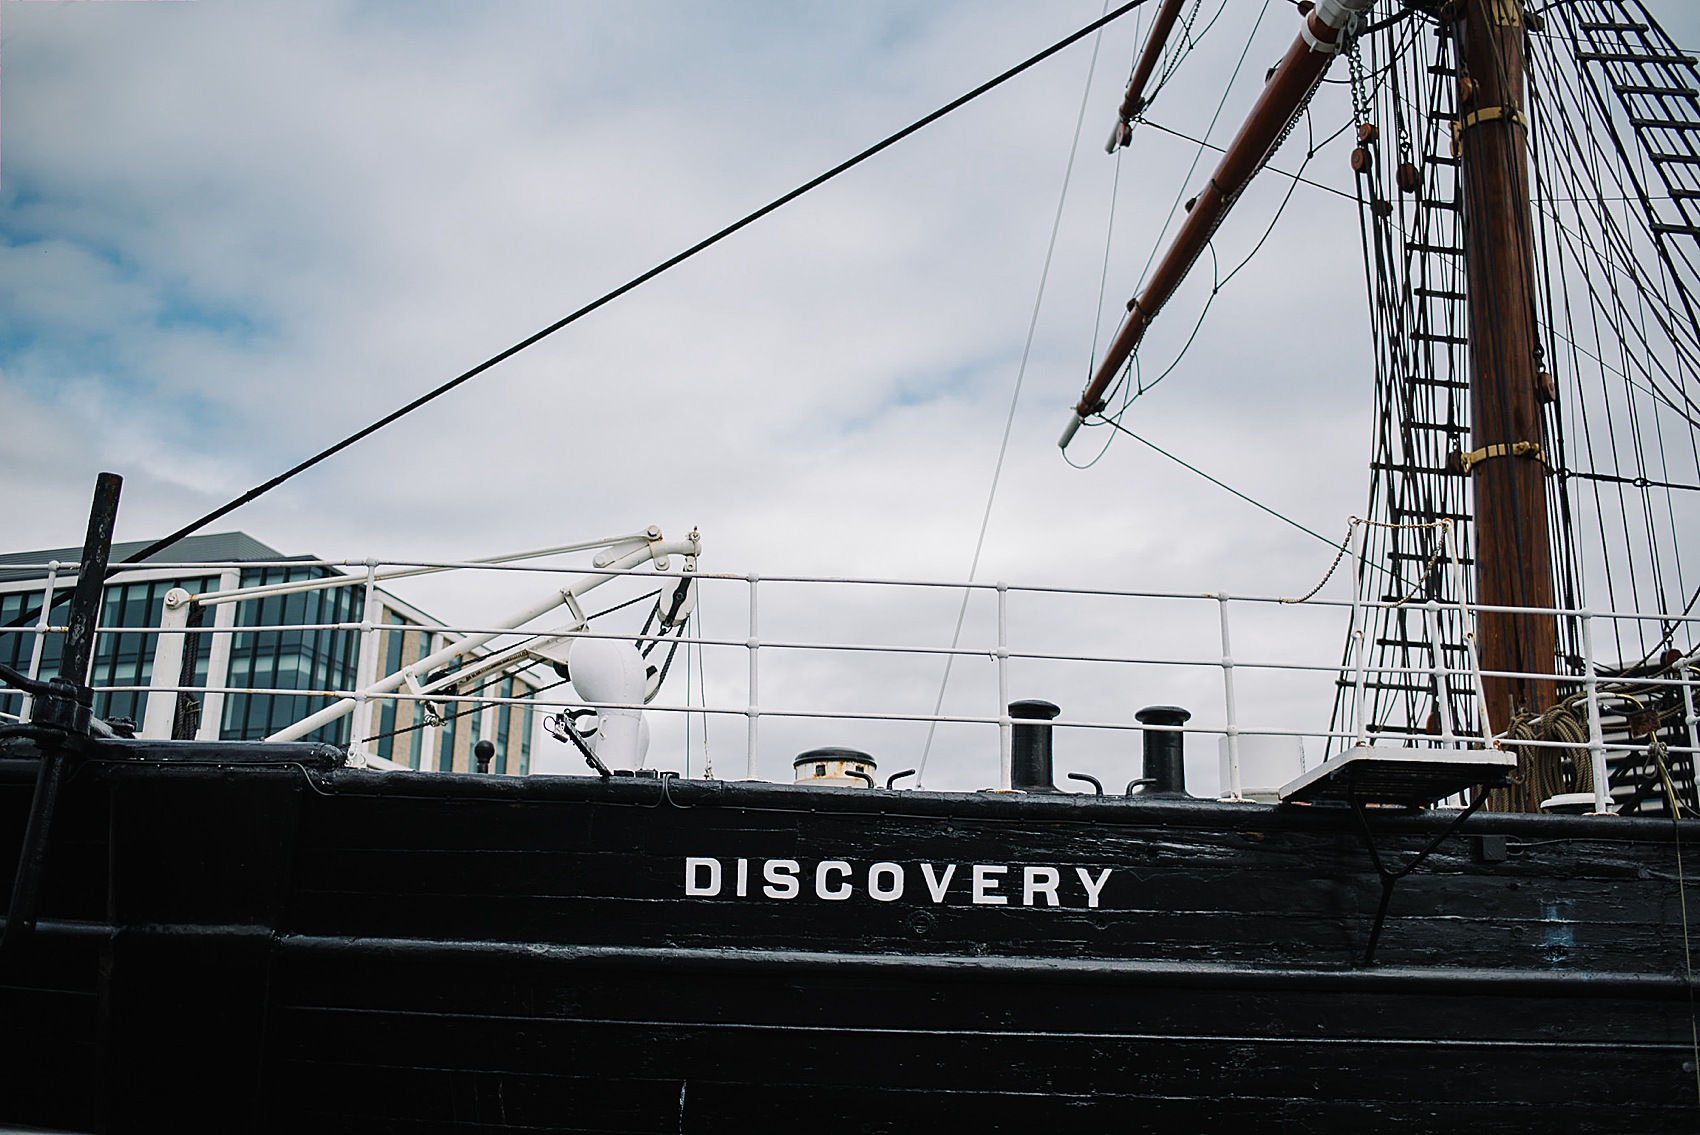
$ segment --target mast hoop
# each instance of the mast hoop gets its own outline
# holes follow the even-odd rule
[[[1531,457],[1545,466],[1550,467],[1540,443],[1528,441],[1519,441],[1508,445],[1503,443],[1491,445],[1459,455],[1459,462],[1465,475],[1470,474],[1475,466],[1488,459],[1508,456]]]
[[[1467,113],[1452,121],[1452,155],[1455,159],[1461,155],[1462,134],[1465,130],[1484,122],[1502,120],[1514,125],[1520,126],[1527,130],[1529,122],[1519,107],[1509,105],[1481,108]]]

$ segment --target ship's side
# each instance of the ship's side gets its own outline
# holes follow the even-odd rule
[[[1394,871],[1440,835],[1456,813],[1369,809],[1363,826],[1349,809],[1066,796],[897,792],[671,780],[387,774],[277,762],[247,747],[88,741],[65,785],[47,847],[34,935],[10,947],[0,985],[0,1121],[77,1129],[714,1131],[728,1129],[907,1130],[946,1114],[995,1130],[1191,1129],[1236,1120],[1275,1130],[1347,1130],[1388,1121],[1405,1130],[1691,1130],[1697,1106],[1681,855],[1700,825],[1623,817],[1474,815],[1394,888],[1372,962],[1364,961],[1383,888],[1366,844]],[[35,784],[37,742],[14,740],[0,771],[0,876],[11,881]]]

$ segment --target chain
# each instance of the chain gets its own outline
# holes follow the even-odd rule
[[[1371,109],[1361,56],[1358,49],[1357,39],[1353,37],[1348,40],[1345,50],[1349,69],[1351,97],[1354,117],[1357,123],[1361,124],[1369,122],[1371,117]]]
[[[1329,581],[1342,561],[1349,548],[1352,537],[1360,520],[1356,517],[1350,517],[1347,534],[1340,544],[1336,556],[1325,574],[1319,582],[1303,596],[1290,599],[1284,598],[1279,601],[1284,604],[1302,604],[1315,596]]]
[[[1359,524],[1391,530],[1409,530],[1429,528],[1452,529],[1452,521],[1448,519],[1430,522],[1396,523],[1362,519],[1354,516],[1349,519],[1348,532],[1341,543],[1334,559],[1324,576],[1311,590],[1301,597],[1279,599],[1282,604],[1296,604],[1303,603],[1314,597],[1327,583],[1337,569],[1349,548],[1352,536]],[[1418,579],[1426,579],[1434,569],[1445,548],[1445,541],[1436,541],[1434,552]],[[1418,597],[1413,593],[1395,601],[1392,606],[1401,607]]]

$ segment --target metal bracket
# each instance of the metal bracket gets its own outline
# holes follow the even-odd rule
[[[546,717],[543,722],[544,730],[558,740],[569,742],[576,747],[587,763],[603,780],[609,779],[612,774],[608,768],[588,746],[576,728],[575,714],[587,714],[595,711],[565,711],[562,715]]]
[[[1510,456],[1531,456],[1545,465],[1546,458],[1542,447],[1537,442],[1521,441],[1507,445],[1502,443],[1489,446],[1459,455],[1462,471],[1466,475],[1470,474],[1474,466],[1490,458]]]
[[[1465,130],[1483,122],[1502,120],[1528,129],[1527,119],[1521,110],[1514,106],[1491,106],[1468,112],[1452,122],[1452,136],[1451,153],[1454,158],[1460,157],[1462,135]]]
[[[1378,943],[1385,925],[1392,893],[1398,881],[1413,871],[1450,836],[1454,834],[1487,800],[1487,793],[1478,786],[1472,793],[1472,803],[1457,816],[1426,846],[1401,868],[1393,869],[1387,867],[1375,843],[1362,799],[1353,794],[1349,802],[1359,825],[1361,834],[1381,883],[1382,893],[1370,932],[1362,965],[1373,965]]]

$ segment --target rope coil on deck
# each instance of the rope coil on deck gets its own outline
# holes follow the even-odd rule
[[[1514,717],[1504,737],[1505,746],[1517,754],[1518,764],[1512,787],[1491,790],[1489,808],[1493,811],[1526,811],[1557,795],[1593,791],[1593,769],[1589,744],[1590,734],[1584,710],[1578,711],[1577,702],[1585,703],[1585,694],[1554,704],[1538,715],[1525,711]],[[1519,744],[1530,741],[1556,742],[1565,746],[1560,748]]]

